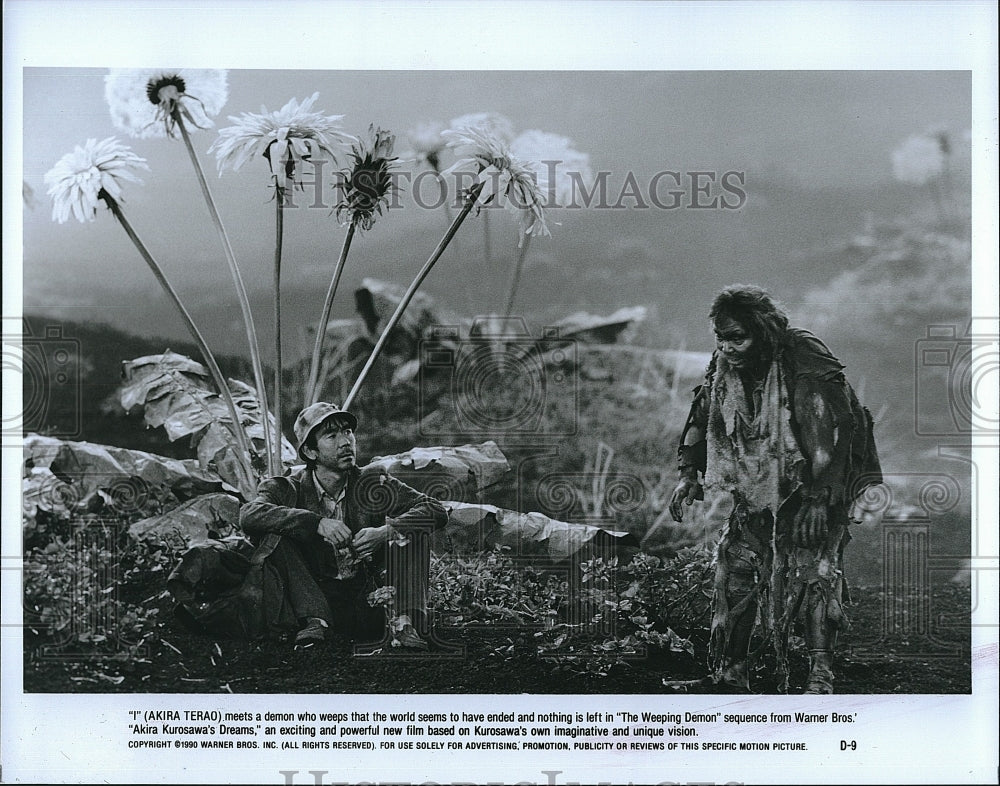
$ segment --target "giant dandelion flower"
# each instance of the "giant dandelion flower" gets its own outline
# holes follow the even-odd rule
[[[520,217],[523,241],[533,235],[549,234],[545,222],[543,202],[533,173],[529,167],[514,156],[506,144],[488,130],[481,127],[463,127],[442,132],[450,147],[455,148],[461,158],[442,175],[456,173],[471,174],[473,183],[466,191],[463,206],[445,234],[404,293],[394,312],[387,321],[378,340],[344,401],[345,409],[355,399],[391,334],[417,291],[473,209],[481,207],[496,199],[503,201],[505,207],[514,210]]]
[[[505,116],[494,112],[468,113],[451,120],[451,128],[456,130],[465,129],[477,129],[487,132],[508,145],[514,138],[514,126],[511,120]]]
[[[108,103],[113,125],[134,138],[175,137],[177,123],[175,111],[196,128],[210,128],[213,124],[212,118],[218,114],[228,99],[227,71],[213,69],[112,69],[105,78],[105,96]]]
[[[442,131],[459,160],[444,174],[466,173],[473,169],[473,180],[477,203],[483,206],[495,197],[508,209],[516,213],[520,221],[522,238],[534,235],[546,236],[550,234],[545,220],[544,201],[539,188],[535,171],[512,153],[510,147],[491,132],[481,127],[467,127]]]
[[[462,157],[441,175],[448,175],[459,172],[472,175],[472,185],[466,190],[463,207],[451,223],[447,231],[404,293],[394,312],[389,318],[367,360],[344,400],[345,409],[355,399],[386,343],[418,289],[441,257],[470,213],[496,199],[503,200],[506,206],[519,214],[522,228],[522,239],[535,234],[548,234],[542,201],[533,173],[525,164],[514,157],[507,146],[490,131],[481,127],[463,127],[442,132],[448,143]]]
[[[327,291],[317,328],[306,389],[305,406],[317,401],[320,363],[332,306],[356,229],[369,231],[386,206],[395,186],[393,176],[394,166],[398,160],[392,153],[396,137],[386,130],[370,126],[369,139],[355,143],[349,155],[353,162],[352,166],[342,171],[337,185],[342,194],[336,207],[337,218],[348,227],[336,266]]]
[[[560,135],[536,130],[528,130],[519,135],[510,145],[511,152],[518,158],[535,171],[540,187],[556,205],[564,205],[570,202],[573,196],[575,174],[583,182],[589,182],[592,176],[589,155],[576,150],[571,139]]]
[[[398,159],[392,155],[396,137],[388,131],[371,126],[369,130],[370,139],[354,145],[349,155],[353,162],[351,167],[342,171],[342,197],[336,209],[338,219],[345,223],[350,222],[365,230],[370,230],[387,205],[394,188],[393,170]]]
[[[105,93],[115,125],[135,137],[174,137],[176,131],[183,140],[212,220],[221,241],[226,261],[232,276],[247,336],[258,399],[262,411],[269,412],[255,327],[247,293],[232,247],[192,142],[188,127],[207,128],[213,125],[212,117],[218,114],[228,98],[227,72],[220,70],[172,69],[111,70],[105,80]],[[278,474],[280,466],[280,438],[272,449],[270,429],[264,428],[270,474]]]
[[[49,187],[47,192],[53,201],[53,220],[63,223],[67,221],[71,214],[81,222],[94,220],[98,201],[122,200],[122,181],[142,182],[134,173],[134,169],[149,169],[146,161],[112,136],[99,142],[95,139],[90,139],[82,146],[76,146],[73,152],[66,154],[44,176],[44,181]]]
[[[131,170],[138,168],[149,169],[144,160],[113,137],[98,142],[93,138],[60,159],[43,177],[49,186],[48,193],[53,199],[53,219],[63,224],[72,213],[80,222],[94,219],[98,201],[103,201],[126,233],[179,313],[201,353],[218,391],[228,409],[241,473],[240,484],[245,494],[250,494],[256,486],[248,440],[230,388],[203,336],[161,268],[126,217],[122,208],[122,181],[141,182]]]
[[[229,118],[233,125],[220,130],[218,137],[208,151],[216,155],[220,177],[226,165],[236,171],[253,156],[260,155],[267,160],[276,189],[276,229],[273,288],[275,330],[274,373],[274,402],[279,424],[282,417],[282,395],[281,274],[285,196],[289,185],[299,185],[303,162],[315,163],[317,157],[327,156],[335,162],[339,145],[354,138],[340,131],[341,115],[325,115],[312,109],[320,94],[316,92],[300,103],[294,97],[278,110],[270,112],[263,106],[260,113],[244,113]],[[273,465],[280,466],[281,461],[279,438],[274,444]]]
[[[580,178],[585,182],[591,179],[589,156],[575,149],[571,140],[567,137],[538,130],[528,130],[519,135],[510,145],[511,152],[533,171],[541,189],[546,195],[548,207],[568,204],[574,197],[574,177]],[[529,246],[530,237],[519,239],[519,249],[505,307],[505,316],[511,316]]]
[[[450,126],[455,130],[475,130],[486,133],[508,146],[514,137],[514,127],[510,119],[498,113],[492,112],[480,112],[463,115],[453,119]],[[491,235],[489,225],[489,211],[482,214],[482,222],[484,246],[484,256],[487,262],[492,259],[492,250]],[[520,243],[524,238],[523,234],[519,239]]]
[[[947,136],[928,133],[911,136],[892,152],[893,175],[901,182],[916,185],[923,185],[940,175],[945,165],[946,156],[948,152]]]
[[[259,154],[267,160],[279,190],[286,188],[289,181],[294,182],[301,169],[300,163],[313,160],[323,153],[335,161],[340,146],[357,140],[340,130],[341,115],[326,115],[311,109],[319,96],[318,92],[299,103],[294,97],[278,111],[269,112],[263,106],[261,113],[244,113],[228,118],[234,125],[221,129],[218,137],[209,150],[216,155],[220,173],[227,165],[236,171],[253,156]]]
[[[407,132],[407,139],[415,157],[418,162],[425,162],[436,172],[441,172],[440,157],[445,148],[446,142],[441,133],[444,129],[444,125],[437,122],[427,121],[419,124]]]

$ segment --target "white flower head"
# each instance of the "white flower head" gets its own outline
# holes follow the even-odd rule
[[[254,155],[260,155],[266,158],[279,189],[283,189],[300,174],[300,162],[314,161],[317,156],[326,155],[335,161],[341,146],[358,140],[340,130],[341,115],[325,115],[311,109],[320,94],[315,93],[300,103],[294,97],[278,111],[269,112],[263,106],[260,113],[246,113],[228,117],[235,125],[220,129],[218,137],[208,151],[216,154],[220,175],[227,165],[236,171]]]
[[[548,195],[551,200],[560,205],[567,204],[572,198],[574,188],[572,175],[576,174],[582,182],[589,182],[592,178],[589,155],[574,149],[572,140],[566,137],[537,130],[528,130],[519,135],[511,144],[511,152],[535,171],[542,191]]]
[[[451,121],[451,128],[457,130],[468,128],[485,130],[506,144],[510,144],[514,137],[514,126],[511,120],[505,116],[494,112],[469,113],[456,118]]]
[[[505,208],[514,212],[519,218],[522,231],[521,243],[526,235],[549,236],[545,218],[543,195],[539,189],[535,172],[526,164],[513,155],[508,145],[483,128],[465,127],[441,132],[448,140],[448,146],[455,149],[458,161],[443,174],[449,175],[459,172],[472,174],[473,186],[482,185],[477,197],[477,204],[485,205],[494,197],[503,202]]]
[[[444,127],[442,123],[431,121],[426,121],[419,124],[407,132],[407,139],[412,152],[412,157],[419,161],[424,161],[436,171],[440,171],[440,155],[446,146],[446,141],[442,134]]]
[[[947,133],[928,132],[911,136],[892,152],[893,175],[901,182],[916,185],[923,185],[941,174],[950,147]]]
[[[218,115],[228,98],[227,71],[215,69],[111,69],[105,79],[105,93],[114,126],[135,138],[176,136],[175,109],[191,125],[197,128],[210,128],[213,124],[212,117]]]
[[[102,199],[120,201],[122,197],[121,181],[142,182],[131,170],[136,168],[149,169],[144,159],[138,156],[114,137],[110,137],[99,142],[91,138],[82,146],[76,146],[73,152],[66,154],[44,175],[44,181],[49,187],[47,192],[53,200],[53,220],[63,223],[69,219],[71,213],[81,222],[94,219],[98,201]]]

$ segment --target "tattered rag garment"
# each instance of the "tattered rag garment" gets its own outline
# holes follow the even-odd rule
[[[843,504],[830,506],[829,536],[821,547],[812,550],[793,546],[791,539],[791,523],[801,504],[802,478],[808,463],[798,443],[786,370],[777,358],[772,362],[765,379],[746,389],[740,375],[719,356],[709,398],[706,429],[706,487],[731,493],[735,504],[718,545],[709,658],[713,669],[719,677],[731,660],[743,660],[744,654],[730,652],[734,628],[748,608],[757,606],[764,639],[753,655],[758,655],[770,641],[776,654],[779,691],[787,691],[789,629],[809,591],[825,610],[826,622],[838,629],[844,622],[840,557],[848,536]]]

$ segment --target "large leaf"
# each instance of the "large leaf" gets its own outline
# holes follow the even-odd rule
[[[639,546],[633,535],[624,531],[609,530],[593,525],[557,521],[537,512],[521,513],[488,505],[446,501],[445,505],[449,510],[449,524],[443,533],[457,550],[466,552],[488,550],[499,544],[511,548],[515,556],[546,556],[554,563],[585,555],[588,559],[597,556],[610,556],[618,549]]]
[[[197,461],[172,459],[145,452],[82,442],[65,441],[30,433],[24,440],[24,457],[26,472],[23,484],[23,511],[30,516],[40,509],[64,515],[97,492],[102,492],[123,512],[140,510],[149,494],[168,491],[178,500],[220,490],[236,490],[212,471],[202,468]]]
[[[382,468],[409,485],[439,499],[476,499],[485,489],[494,484],[511,469],[506,458],[494,441],[489,441],[476,445],[465,445],[453,447],[420,447],[395,455],[373,458],[371,464]]]
[[[217,539],[237,534],[240,503],[236,497],[223,493],[212,493],[190,500],[165,513],[135,522],[128,528],[129,535],[136,540],[159,540],[165,538],[182,538],[188,546],[212,538]]]
[[[212,470],[247,497],[253,494],[257,478],[244,478],[238,459],[234,428],[243,427],[255,454],[252,458],[256,472],[261,473],[266,463],[262,417],[254,389],[241,381],[230,379],[228,383],[241,419],[239,426],[234,425],[225,402],[211,386],[207,372],[201,364],[177,353],[168,352],[161,355],[146,356],[122,363],[125,382],[119,391],[120,402],[126,410],[142,405],[145,422],[152,427],[163,427],[171,441],[190,435],[202,467]],[[282,458],[288,465],[296,460],[295,452],[288,440],[282,437]],[[267,413],[273,430],[274,415]]]

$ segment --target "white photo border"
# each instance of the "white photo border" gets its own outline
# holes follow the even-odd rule
[[[997,10],[991,2],[732,2],[728,3],[592,2],[342,2],[141,2],[13,0],[4,4],[4,208],[3,225],[4,317],[21,316],[21,68],[41,66],[139,66],[154,61],[200,67],[362,70],[366,69],[813,70],[918,69],[971,70],[973,98],[973,315],[997,315]],[[361,760],[333,751],[262,756],[129,751],[124,744],[126,711],[137,707],[329,709],[330,696],[23,695],[21,670],[19,544],[20,453],[14,448],[3,449],[2,646],[2,775],[7,781],[212,782],[314,782],[310,770],[327,771],[324,783],[397,782],[782,782],[995,782],[997,767],[997,529],[997,445],[977,443],[973,453],[983,485],[978,492],[981,542],[973,545],[984,566],[986,606],[975,609],[972,646],[973,692],[972,696],[838,696],[823,706],[858,711],[863,719],[850,733],[867,741],[865,752],[848,757],[832,750],[837,731],[816,730],[816,754],[780,760],[745,754],[699,755],[688,760],[633,753],[565,756],[463,752]],[[801,697],[635,696],[465,696],[463,709],[572,711],[584,708],[649,709],[651,703],[694,712],[792,710],[805,707]],[[427,710],[457,701],[455,696],[377,696],[335,696],[338,706]],[[4,375],[4,412],[20,411],[20,384]]]

